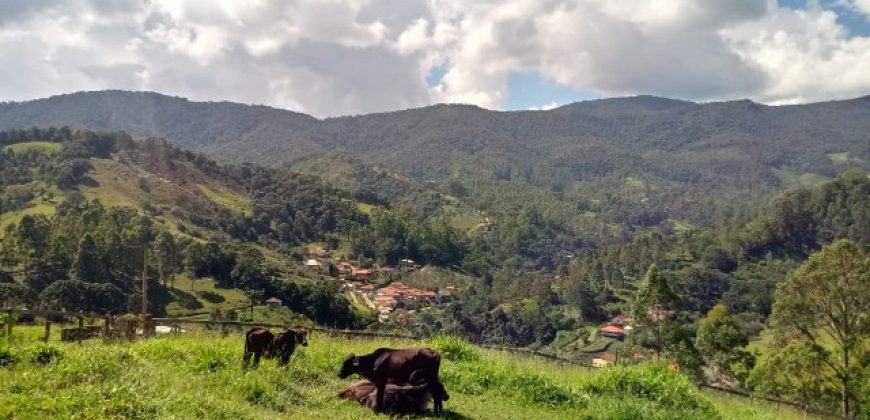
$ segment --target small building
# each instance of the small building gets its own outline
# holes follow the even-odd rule
[[[371,269],[358,269],[353,271],[353,276],[356,280],[360,280],[361,281],[370,279],[373,275],[373,270]]]
[[[353,272],[354,268],[352,264],[348,262],[340,262],[338,265],[338,269],[340,273],[345,275],[350,274]]]
[[[309,259],[305,262],[305,266],[312,269],[319,269],[321,268],[321,264],[318,260],[314,259]]]
[[[599,328],[598,333],[599,336],[610,338],[618,340],[624,340],[625,336],[624,329],[617,326],[607,325]]]
[[[266,306],[272,309],[279,307],[282,305],[282,301],[277,298],[273,297],[268,299],[265,302]]]
[[[621,314],[614,317],[609,321],[607,325],[620,327],[624,328],[632,323],[632,318],[622,314]]]
[[[592,359],[592,363],[593,367],[598,368],[602,368],[607,367],[612,365],[612,362],[609,361],[604,359],[598,358]]]

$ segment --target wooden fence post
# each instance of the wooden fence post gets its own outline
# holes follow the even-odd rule
[[[7,313],[6,326],[7,332],[6,330],[7,340],[11,342],[12,333],[12,329],[14,321],[13,320],[13,311],[8,309]]]
[[[105,340],[109,340],[110,338],[110,315],[107,314],[104,318],[103,335],[103,339]]]
[[[45,327],[43,341],[48,342],[50,338],[51,322],[50,320],[46,319],[45,323]]]
[[[84,317],[80,315],[78,317],[78,328],[79,330],[77,336],[77,340],[78,344],[81,344],[82,340],[82,336],[84,335]]]

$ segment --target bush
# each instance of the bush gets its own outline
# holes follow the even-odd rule
[[[443,335],[439,335],[429,339],[429,345],[440,352],[444,359],[456,362],[475,362],[479,361],[481,357],[479,352],[469,343],[457,337]]]
[[[715,409],[709,401],[700,394],[693,384],[685,377],[669,369],[666,365],[660,364],[617,368],[619,369],[605,369],[592,376],[581,385],[581,390],[593,395],[597,395],[626,398],[635,398],[648,400],[674,410],[689,410],[697,412],[708,418],[716,417]]]
[[[11,366],[18,362],[19,359],[17,355],[13,353],[11,349],[4,347],[0,347],[0,367],[6,367]]]
[[[31,363],[42,364],[49,364],[61,358],[62,354],[61,350],[57,347],[46,344],[39,344],[29,348],[28,353],[30,354],[29,359]]]
[[[199,291],[195,294],[202,299],[210,303],[221,303],[225,301],[225,298],[221,295],[217,293],[210,291]]]

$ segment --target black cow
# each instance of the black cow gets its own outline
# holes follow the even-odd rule
[[[383,411],[387,384],[392,383],[400,386],[414,382],[421,383],[427,388],[434,401],[434,413],[440,413],[443,409],[443,401],[449,398],[438,377],[440,366],[440,355],[436,350],[426,348],[393,349],[379,348],[370,354],[361,356],[351,355],[346,358],[338,376],[343,379],[355,373],[368,379],[375,385],[376,391],[375,411]]]
[[[264,327],[254,327],[245,334],[245,339],[243,363],[244,368],[247,369],[251,356],[254,355],[254,367],[256,368],[259,364],[261,356],[265,355],[269,359],[277,357],[279,366],[286,366],[295,350],[297,345],[307,346],[308,342],[307,338],[308,332],[306,329],[289,329],[282,333],[274,334]]]

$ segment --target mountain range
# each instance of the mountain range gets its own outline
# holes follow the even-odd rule
[[[30,101],[0,103],[0,129],[59,126],[100,130],[123,130],[135,136],[165,138],[175,144],[231,161],[275,165],[294,165],[308,173],[331,172],[331,159],[338,158],[345,167],[349,158],[359,165],[388,168],[397,176],[461,195],[488,211],[484,192],[529,189],[546,200],[571,204],[567,212],[591,212],[607,217],[608,210],[620,206],[618,221],[632,213],[641,225],[655,224],[671,217],[697,223],[711,223],[704,213],[750,201],[765,200],[778,191],[826,180],[850,168],[867,169],[870,161],[870,96],[849,100],[785,106],[768,106],[745,100],[704,104],[649,96],[594,100],[567,105],[548,111],[499,112],[468,105],[440,105],[386,113],[319,119],[305,114],[268,107],[222,102],[200,102],[148,92],[101,91],[74,93]]]

